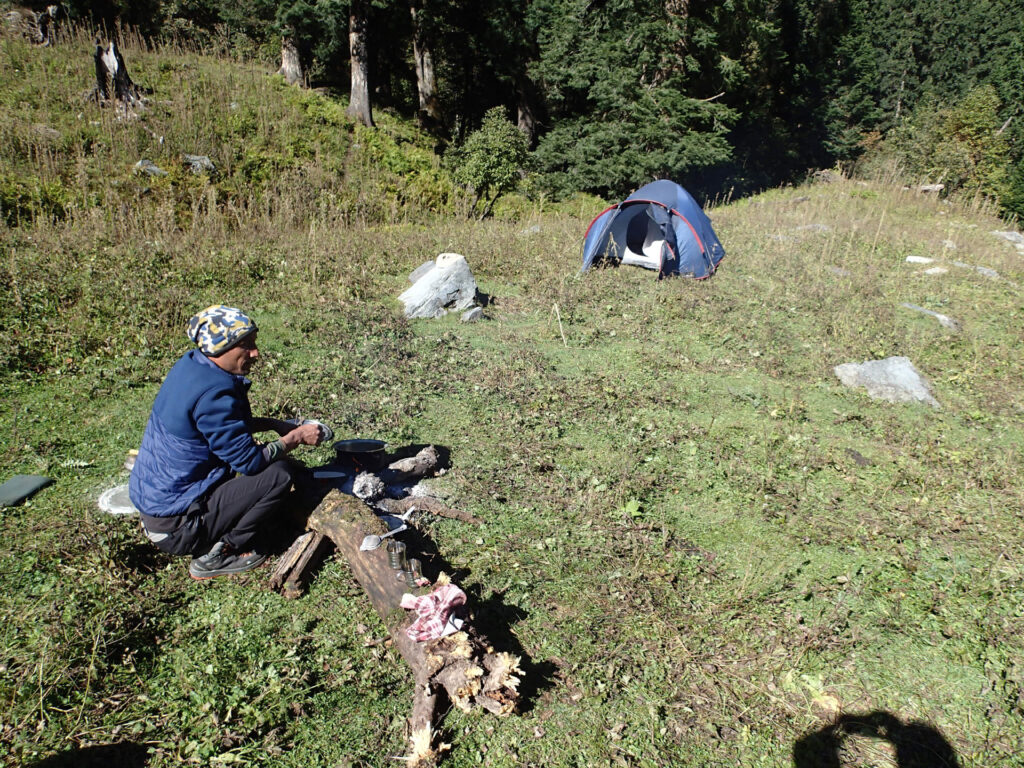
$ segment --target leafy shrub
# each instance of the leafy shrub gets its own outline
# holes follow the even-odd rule
[[[469,136],[463,145],[451,148],[446,154],[446,164],[456,182],[465,185],[474,195],[473,207],[474,211],[482,199],[490,198],[481,214],[481,219],[488,214],[494,202],[501,194],[514,188],[518,182],[528,156],[527,140],[524,134],[505,117],[503,107],[494,107],[487,112],[480,128]]]
[[[944,105],[932,100],[922,101],[905,123],[895,129],[880,149],[883,154],[889,154],[910,176],[944,184],[948,193],[981,194],[1002,200],[1010,192],[1007,170],[1010,148],[1007,136],[1000,132],[999,110],[1001,105],[994,87],[986,85],[974,89],[953,105]]]
[[[1019,161],[1010,171],[1007,186],[1007,192],[1001,200],[1002,207],[1006,213],[1016,216],[1020,220],[1024,220],[1024,161]]]

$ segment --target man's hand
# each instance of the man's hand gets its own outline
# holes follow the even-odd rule
[[[286,451],[290,451],[299,445],[305,445],[314,446],[319,444],[322,435],[319,425],[312,423],[308,423],[293,428],[291,431],[281,435],[280,441],[284,446]]]

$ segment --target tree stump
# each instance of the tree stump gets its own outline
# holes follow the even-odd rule
[[[133,109],[142,105],[144,100],[141,89],[130,78],[122,55],[118,46],[111,40],[105,48],[97,37],[94,56],[96,77],[96,84],[89,97],[100,103],[115,103],[124,110],[125,115],[134,115]]]
[[[277,73],[283,76],[288,85],[303,85],[305,81],[305,75],[299,50],[292,37],[287,36],[282,39],[281,54],[281,65]]]

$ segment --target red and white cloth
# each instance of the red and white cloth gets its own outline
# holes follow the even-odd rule
[[[410,593],[404,594],[400,603],[401,607],[408,610],[414,610],[418,616],[406,630],[407,635],[412,639],[419,642],[440,638],[459,630],[463,623],[461,619],[452,616],[452,612],[466,602],[466,594],[458,587],[450,583],[436,587],[431,593],[421,596],[416,596]]]

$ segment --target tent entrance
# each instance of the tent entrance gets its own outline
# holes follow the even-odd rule
[[[662,266],[662,255],[665,244],[664,234],[660,226],[649,216],[644,212],[632,217],[627,227],[625,245],[622,255],[621,263],[660,271]]]

